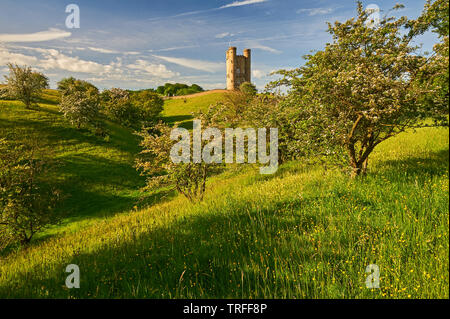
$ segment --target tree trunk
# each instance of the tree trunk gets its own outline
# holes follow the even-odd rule
[[[354,143],[349,143],[347,146],[348,151],[350,160],[350,165],[352,169],[351,176],[353,178],[354,178],[360,175],[361,171],[361,165],[358,161],[356,157],[356,155]]]
[[[356,164],[354,167],[352,164],[352,167],[351,178],[355,178],[361,174],[362,172],[362,168],[361,166],[363,165]]]
[[[364,175],[366,175],[367,171],[368,161],[368,156],[365,161],[363,163],[362,168],[362,172],[360,172]]]

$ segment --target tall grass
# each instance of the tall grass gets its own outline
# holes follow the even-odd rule
[[[336,171],[307,167],[297,161],[282,165],[276,175],[263,176],[251,168],[235,174],[228,173],[211,179],[204,203],[191,204],[181,197],[148,208],[106,218],[76,232],[59,235],[27,249],[13,253],[0,260],[0,297],[117,298],[401,298],[449,298],[449,186],[448,129],[428,129],[405,133],[381,144],[371,160],[369,175],[354,181]],[[74,263],[81,269],[81,289],[65,288],[65,266]],[[365,268],[370,264],[378,264],[380,271],[380,289],[367,289]]]

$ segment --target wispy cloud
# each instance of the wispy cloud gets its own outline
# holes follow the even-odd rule
[[[244,0],[242,1],[235,1],[229,4],[214,8],[203,10],[199,10],[180,13],[172,16],[166,17],[162,17],[152,18],[148,20],[150,21],[154,21],[167,18],[174,18],[193,15],[203,13],[215,11],[229,8],[233,7],[237,7],[251,5],[266,2],[270,0]]]
[[[178,46],[165,48],[159,49],[153,49],[147,51],[149,52],[157,52],[172,51],[184,49],[191,48],[196,48],[200,46],[198,45],[188,45],[184,46]]]
[[[223,63],[214,62],[198,60],[183,58],[178,58],[154,55],[154,57],[161,59],[170,63],[176,64],[185,67],[202,71],[204,71],[212,73],[223,70],[225,68],[225,64]]]
[[[269,1],[267,0],[246,0],[242,1],[236,1],[234,2],[220,7],[220,9],[224,9],[226,8],[242,6],[255,4]]]
[[[272,53],[276,54],[280,54],[283,52],[281,51],[276,49],[260,43],[255,41],[252,41],[248,43],[248,46],[252,48],[253,49],[258,49]]]
[[[115,54],[119,53],[119,52],[115,50],[111,50],[102,48],[90,47],[88,47],[89,50],[101,53],[110,54]]]
[[[235,35],[234,34],[227,32],[223,32],[225,33],[222,33],[215,35],[215,38],[220,39],[227,37],[231,37]]]
[[[308,9],[300,9],[295,12],[299,14],[304,13],[308,13],[309,16],[322,15],[333,13],[332,12],[336,9],[332,8],[312,8]]]
[[[48,30],[33,33],[19,34],[0,34],[0,42],[38,42],[47,41],[64,38],[71,36],[71,32],[66,31],[52,28]]]

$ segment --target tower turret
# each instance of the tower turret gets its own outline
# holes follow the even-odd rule
[[[236,47],[230,47],[227,51],[226,57],[227,79],[227,90],[234,90],[239,89],[240,85],[245,82],[251,82],[251,50],[246,48],[243,52],[243,55],[236,55]]]

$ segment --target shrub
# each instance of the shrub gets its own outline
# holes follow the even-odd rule
[[[6,244],[17,242],[24,244],[29,243],[35,234],[48,226],[57,222],[59,218],[55,213],[54,208],[59,198],[59,192],[50,186],[45,182],[44,178],[49,167],[50,160],[43,155],[43,151],[37,145],[36,140],[30,139],[28,145],[14,145],[3,139],[0,142],[0,241],[0,249],[5,248]]]

